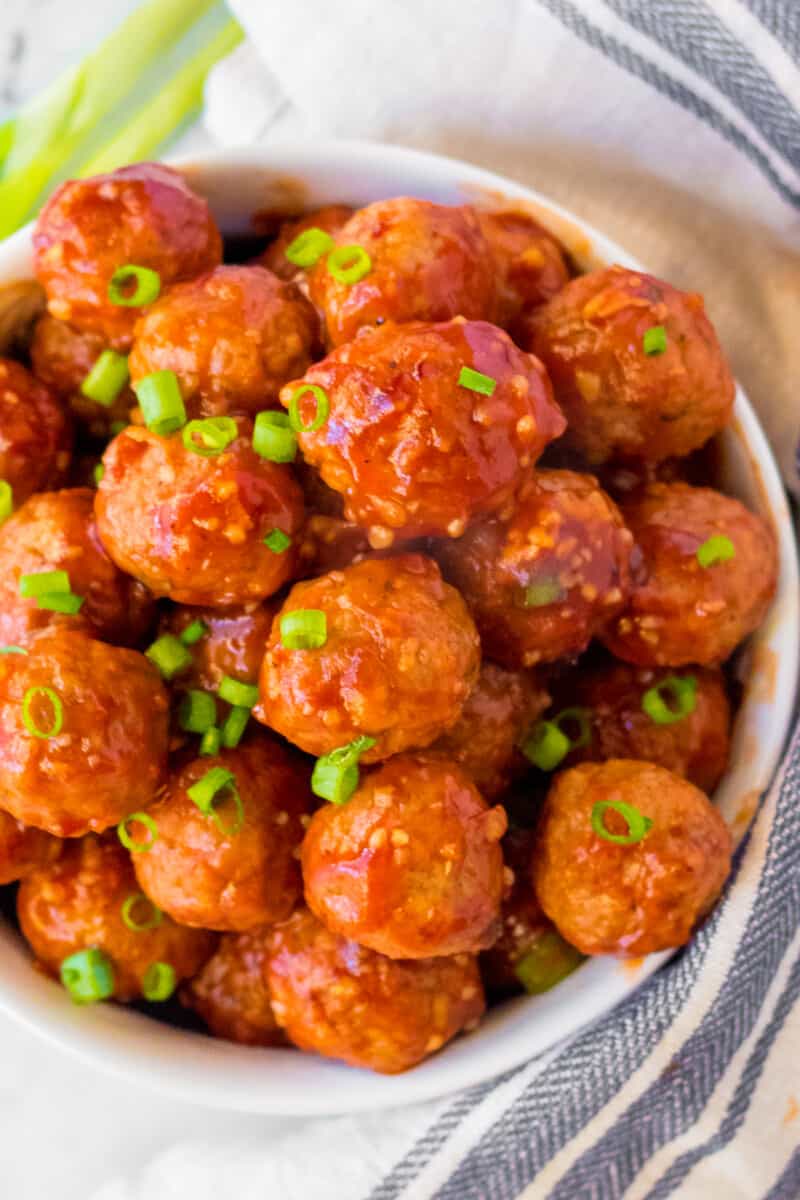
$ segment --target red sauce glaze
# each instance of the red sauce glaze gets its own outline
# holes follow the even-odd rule
[[[40,868],[48,865],[56,860],[61,852],[63,844],[61,840],[39,829],[25,825],[4,811],[0,811],[0,885],[8,884],[24,878]]]
[[[275,1016],[297,1047],[389,1075],[405,1071],[432,1054],[463,1029],[471,1027],[483,1014],[485,1003],[475,958],[469,955],[413,961],[394,961],[327,931],[308,910],[300,910],[274,930],[271,941],[271,953],[267,969]]]
[[[64,479],[70,464],[72,445],[72,428],[65,409],[53,392],[20,364],[7,358],[0,358],[0,477],[12,487],[14,506],[18,506],[36,491],[56,486]]]
[[[66,181],[56,190],[39,215],[33,235],[35,271],[40,283],[44,286],[51,315],[83,331],[102,335],[108,345],[125,352],[131,345],[133,329],[142,309],[112,304],[108,297],[108,284],[117,269],[130,263],[157,271],[163,286],[192,277],[219,264],[222,254],[221,238],[205,200],[194,193],[176,171],[157,163],[138,163],[92,178]]]
[[[499,931],[498,919],[504,884],[500,840],[507,827],[503,807],[489,808],[463,770],[454,763],[405,754],[364,775],[357,791],[345,805],[325,805],[312,817],[301,852],[306,902],[328,928],[391,958],[425,958],[482,950],[491,945]]]
[[[137,406],[137,399],[130,386],[123,387],[112,404],[107,407],[84,396],[79,389],[102,352],[106,349],[106,342],[102,334],[80,331],[46,313],[36,322],[29,350],[33,372],[40,381],[54,390],[68,405],[78,425],[92,437],[107,438],[110,434],[112,426],[120,422],[127,425],[131,411]]]
[[[563,937],[583,953],[638,956],[685,944],[698,921],[709,911],[718,896],[730,870],[732,842],[723,818],[698,788],[661,767],[629,759],[618,759],[599,764],[584,764],[557,775],[545,801],[534,846],[533,879],[538,900]],[[591,819],[594,804],[601,801],[618,801],[635,807],[654,824],[643,840],[631,845],[614,844],[593,832]],[[605,810],[605,826],[614,834],[625,835],[628,827],[619,813]]]
[[[140,427],[129,427],[110,443],[103,457],[105,471],[96,496],[97,528],[106,551],[119,567],[141,581],[157,596],[166,596],[180,603],[226,607],[251,603],[272,594],[291,577],[296,559],[293,546],[277,555],[263,541],[275,527],[292,538],[301,526],[303,511],[302,494],[288,467],[262,459],[251,447],[252,428],[247,418],[238,418],[239,436],[217,457],[205,457],[185,448],[180,433],[164,438]]]
[[[330,487],[344,496],[344,515],[351,521],[368,529],[373,548],[385,548],[396,539],[435,534],[459,537],[471,520],[500,508],[513,494],[548,442],[563,431],[564,424],[539,361],[521,352],[504,332],[485,322],[456,321],[438,325],[415,324],[378,330],[338,349],[280,392],[285,407],[300,383],[320,385],[328,396],[330,416],[317,431],[299,434],[300,449]],[[458,384],[462,367],[473,369],[496,382],[491,397]],[[306,426],[314,418],[313,398],[307,393],[300,401],[300,412]]]
[[[82,633],[57,627],[41,632],[24,655],[0,655],[0,789],[4,809],[20,820],[66,838],[101,831],[151,803],[166,766],[168,710],[167,693],[154,666],[138,652],[97,642]],[[59,698],[63,716],[61,729],[49,739],[33,735],[23,720],[23,700],[30,688],[50,688]],[[40,691],[30,700],[30,715],[36,728],[49,732],[56,723],[53,702]]]
[[[736,500],[707,488],[694,488],[684,483],[652,484],[622,507],[624,516],[643,560],[643,571],[621,615],[602,633],[602,639],[615,656],[640,666],[722,663],[763,620],[776,589],[778,563],[774,537],[766,523]],[[710,537],[724,536],[734,544],[734,557],[702,568],[696,552]]]
[[[271,927],[245,933],[221,935],[217,949],[199,973],[182,992],[181,1000],[198,1013],[214,1036],[245,1045],[271,1046],[285,1044],[286,1039],[275,1018],[266,970],[271,939]]]
[[[378,743],[364,754],[363,761],[375,761],[408,748],[426,746],[456,723],[479,670],[478,636],[460,595],[443,582],[435,562],[419,554],[367,561],[294,586],[274,622],[260,674],[260,701],[253,715],[308,752],[319,756],[367,734]],[[326,644],[316,649],[291,649],[282,644],[280,617],[300,609],[324,612],[327,626]]]
[[[632,539],[615,504],[599,487],[593,477],[568,471],[540,470],[525,480],[511,510],[472,527],[459,541],[439,543],[434,549],[446,577],[461,590],[476,620],[485,652],[511,668],[579,654],[622,608],[630,586],[630,562]]]
[[[207,931],[179,927],[165,913],[155,928],[137,931],[127,928],[121,913],[127,897],[140,894],[129,856],[112,834],[100,839],[92,835],[66,845],[58,861],[30,875],[20,886],[16,909],[23,934],[42,967],[57,977],[62,961],[73,953],[94,946],[110,957],[114,975],[114,999],[122,1002],[142,999],[142,982],[149,966],[159,961],[171,965],[178,981],[193,977],[214,950],[215,936]],[[152,915],[144,904],[141,918],[134,908],[134,919],[144,922]]]
[[[222,609],[176,606],[165,614],[160,627],[161,632],[179,635],[194,621],[199,620],[207,627],[207,632],[191,646],[192,665],[175,679],[175,686],[216,692],[224,676],[248,683],[256,683],[278,604],[274,599],[263,603],[240,608]]]
[[[511,210],[495,212],[478,212],[478,218],[494,259],[496,297],[495,318],[498,325],[516,332],[520,317],[553,297],[568,283],[570,275],[563,251],[557,240],[532,217],[525,212]]]

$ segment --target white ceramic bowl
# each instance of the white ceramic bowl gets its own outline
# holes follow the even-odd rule
[[[29,954],[15,932],[0,926],[0,1010],[60,1047],[97,1066],[189,1100],[254,1112],[303,1115],[358,1111],[428,1099],[498,1074],[541,1052],[598,1017],[629,994],[665,960],[663,955],[632,963],[592,959],[547,995],[518,998],[492,1010],[478,1030],[402,1076],[383,1077],[289,1050],[246,1048],[163,1025],[117,1005],[75,1008],[60,986],[31,969]],[[529,210],[560,237],[583,270],[613,262],[644,269],[622,249],[542,197],[517,184],[462,162],[386,146],[350,142],[266,147],[176,163],[194,187],[207,196],[224,232],[248,232],[252,213],[262,210],[295,210],[335,201],[357,204],[404,194],[446,203],[473,202],[485,207],[511,205]],[[798,570],[790,517],[775,463],[747,398],[738,390],[733,427],[723,436],[722,485],[773,522],[779,542],[781,569],[776,601],[745,655],[746,686],[736,722],[731,767],[715,798],[738,839],[744,832],[777,763],[791,716],[798,664]],[[31,275],[30,232],[27,228],[0,247],[0,285]]]

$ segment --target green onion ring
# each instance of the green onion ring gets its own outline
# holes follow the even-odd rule
[[[624,846],[635,844],[644,839],[653,825],[653,821],[640,812],[637,808],[621,801],[612,800],[608,801],[600,801],[594,804],[591,815],[591,823],[593,831],[600,837],[607,841]],[[605,814],[609,809],[616,811],[626,822],[628,826],[628,833],[624,835],[613,833],[606,828],[604,820]]]
[[[22,708],[22,718],[26,728],[34,737],[47,740],[55,737],[60,733],[63,726],[64,710],[62,701],[57,692],[47,686],[35,686],[27,689],[23,697]],[[44,730],[38,727],[31,711],[31,707],[37,695],[41,695],[51,702],[53,710],[53,721],[50,730]]]

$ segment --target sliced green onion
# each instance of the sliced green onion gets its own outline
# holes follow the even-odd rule
[[[108,349],[102,352],[81,384],[80,391],[87,398],[105,407],[111,407],[129,380],[128,358]]]
[[[317,227],[310,227],[298,234],[290,243],[285,251],[285,258],[294,265],[303,268],[308,268],[314,265],[334,245],[332,235]]]
[[[361,280],[370,272],[372,265],[371,258],[365,249],[358,244],[339,246],[328,254],[327,261],[327,269],[330,275],[338,281],[347,285],[351,285]]]
[[[235,775],[230,771],[222,767],[217,766],[211,768],[195,783],[187,789],[187,794],[194,804],[206,815],[210,812],[214,798],[218,793],[236,783]]]
[[[27,649],[16,645],[5,645],[0,647],[0,655],[7,655],[11,654],[18,655],[18,654],[25,655],[29,653]]]
[[[249,721],[251,711],[250,707],[234,706],[230,711],[220,731],[222,745],[227,748],[235,748],[240,742]]]
[[[568,708],[549,719],[538,722],[522,746],[523,753],[534,765],[545,771],[554,770],[570,751],[588,744],[591,740],[591,713],[589,709],[575,708]],[[564,731],[563,724],[572,721],[577,722],[579,727],[577,736],[571,737]]]
[[[191,646],[198,642],[209,630],[207,625],[201,620],[197,618],[189,623],[180,634],[180,641],[186,646]]]
[[[163,677],[169,680],[192,665],[192,656],[180,638],[170,634],[166,634],[161,636],[145,650],[145,656],[156,666]]]
[[[641,700],[641,708],[655,724],[668,725],[681,721],[694,712],[696,705],[697,679],[693,676],[680,677],[671,674],[644,693]]]
[[[324,424],[328,417],[330,408],[328,396],[321,386],[310,384],[303,384],[294,390],[290,399],[288,411],[290,427],[297,433],[308,433],[315,432]],[[300,400],[306,393],[311,393],[315,400],[315,412],[312,421],[307,425],[303,423],[299,407]]]
[[[168,1000],[174,992],[177,982],[176,972],[170,964],[162,962],[155,962],[148,967],[142,979],[142,993],[144,998],[151,1002],[162,1002]]]
[[[150,268],[134,264],[126,264],[115,271],[108,285],[108,298],[116,306],[139,307],[153,303],[159,296],[161,289],[161,280],[158,273]]]
[[[84,598],[71,593],[54,592],[41,594],[37,598],[37,608],[72,615],[77,614],[84,602]]]
[[[56,570],[22,575],[19,581],[19,593],[21,597],[37,597],[45,594],[70,593],[71,587],[68,572],[61,570]]]
[[[525,607],[543,607],[551,604],[563,598],[564,592],[559,582],[554,579],[544,579],[539,582],[529,584],[525,586],[523,596],[523,603]]]
[[[186,422],[186,412],[177,377],[174,372],[167,370],[160,370],[144,377],[133,385],[147,428],[159,436],[168,436],[182,427]]]
[[[101,462],[96,464],[93,470],[93,478],[96,485],[99,485],[103,478],[104,474],[104,466]]]
[[[649,356],[661,355],[667,349],[667,336],[665,327],[662,324],[648,328],[643,335],[643,349],[645,354]]]
[[[295,461],[297,450],[297,438],[290,426],[288,414],[271,410],[267,410],[258,413],[255,418],[252,440],[253,449],[261,457],[277,463],[288,463]]]
[[[92,947],[74,953],[63,960],[60,969],[61,982],[68,991],[73,1002],[81,1006],[111,998],[114,990],[114,970],[110,959],[100,948]]]
[[[117,832],[119,840],[124,847],[132,853],[142,853],[150,851],[158,839],[159,834],[157,825],[154,819],[145,812],[136,812],[129,815],[120,822],[117,827]],[[129,832],[128,826],[134,823],[142,825],[146,828],[150,836],[146,842],[136,841]]]
[[[6,521],[13,511],[13,493],[11,485],[5,479],[0,479],[0,524]]]
[[[491,396],[495,390],[497,381],[493,378],[466,366],[462,366],[458,379],[459,385],[476,392],[484,395]]]
[[[57,692],[47,686],[35,686],[27,689],[23,697],[22,708],[22,718],[26,728],[34,736],[41,739],[51,739],[59,734],[63,726],[64,711],[62,702]],[[43,696],[52,706],[52,722],[49,729],[38,726],[31,710],[37,696]]]
[[[188,732],[203,733],[216,724],[216,703],[213,696],[203,691],[191,689],[185,693],[179,707],[178,717],[181,728]]]
[[[317,759],[312,774],[311,787],[314,794],[334,804],[342,804],[349,800],[358,787],[359,779],[359,762],[361,755],[376,744],[376,739],[363,735],[346,745],[340,747]]]
[[[284,647],[295,650],[303,650],[316,649],[324,646],[327,640],[327,618],[324,611],[313,609],[298,609],[281,616],[279,625],[281,642]]]
[[[220,698],[234,706],[252,709],[258,701],[259,695],[259,690],[257,685],[250,684],[241,682],[227,675],[224,675],[218,688],[218,694]]]
[[[280,529],[274,528],[270,532],[263,540],[264,543],[273,553],[278,554],[285,552],[292,544],[292,539]]]
[[[732,560],[735,556],[735,546],[729,538],[723,535],[716,535],[709,538],[697,549],[696,556],[701,567],[707,568],[717,563]]]
[[[158,927],[163,919],[163,911],[143,892],[139,891],[128,895],[121,907],[121,919],[128,929],[134,932],[144,932]],[[144,904],[146,915],[137,920],[135,913],[136,907],[141,908]]]
[[[620,801],[611,800],[595,802],[592,810],[591,823],[593,831],[600,837],[610,842],[621,845],[629,845],[637,843],[645,837],[653,825],[653,821],[645,816],[635,807]],[[605,813],[610,809],[618,813],[626,822],[628,829],[627,834],[615,834],[608,830],[605,824]]]
[[[564,939],[553,929],[541,935],[530,950],[517,962],[514,968],[517,977],[528,994],[540,994],[549,990],[570,974],[584,961],[584,956]]]
[[[231,417],[211,417],[200,420],[192,420],[185,425],[182,431],[182,438],[185,448],[204,457],[212,457],[220,454],[238,437],[238,428],[236,423]]]
[[[221,734],[219,728],[212,727],[204,732],[200,743],[199,754],[202,756],[215,756],[219,752],[221,745]]]

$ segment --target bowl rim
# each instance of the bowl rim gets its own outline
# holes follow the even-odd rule
[[[491,1010],[479,1029],[403,1075],[381,1076],[292,1050],[244,1047],[159,1023],[122,1006],[101,1005],[90,1011],[72,1007],[59,985],[31,969],[29,956],[17,934],[3,921],[0,928],[0,1011],[62,1049],[110,1073],[190,1102],[249,1112],[288,1116],[319,1116],[371,1110],[429,1100],[497,1076],[564,1041],[632,994],[671,954],[652,955],[634,969],[615,960],[592,959],[545,997],[519,997]],[[236,168],[274,177],[343,172],[342,196],[347,195],[347,178],[358,170],[426,179],[422,194],[439,187],[490,207],[508,202],[533,212],[562,239],[583,269],[613,261],[643,271],[645,266],[584,220],[523,184],[460,160],[413,149],[359,141],[286,142],[275,140],[267,145],[164,158],[194,183],[198,174]],[[791,718],[798,674],[800,611],[797,552],[788,505],[775,461],[750,402],[737,384],[734,440],[738,440],[775,528],[781,562],[778,595],[760,637],[780,642],[773,667],[774,685],[764,743],[756,748],[760,779],[765,787],[777,766]],[[14,281],[30,264],[31,223],[0,245],[0,283]],[[350,196],[361,204],[373,197]]]

